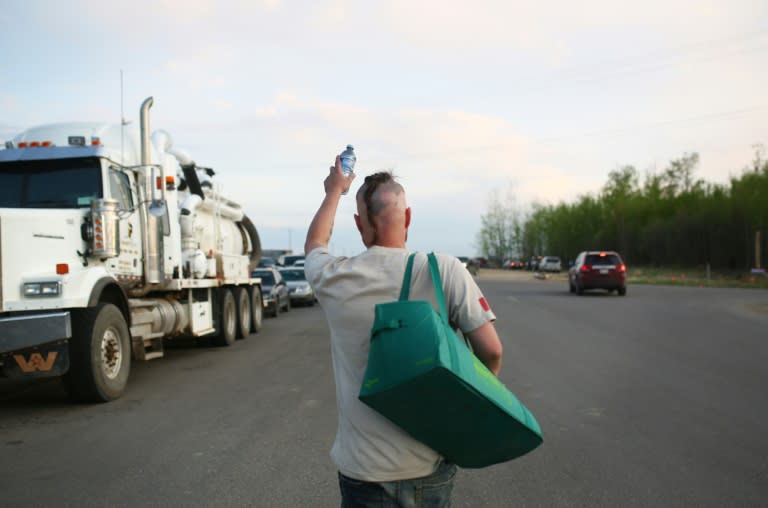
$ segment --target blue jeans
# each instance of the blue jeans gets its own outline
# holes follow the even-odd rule
[[[424,477],[405,480],[386,482],[368,482],[350,478],[339,473],[339,482],[342,500],[341,508],[448,508],[451,504],[451,496],[454,479],[457,469],[456,465],[443,462],[432,475]]]

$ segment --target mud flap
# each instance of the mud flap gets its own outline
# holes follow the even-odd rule
[[[69,349],[67,340],[61,340],[25,349],[0,354],[0,361],[2,372],[5,377],[17,379],[21,378],[62,376],[69,370]]]

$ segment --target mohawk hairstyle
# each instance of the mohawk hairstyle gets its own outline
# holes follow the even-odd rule
[[[364,183],[358,191],[358,195],[362,194],[363,201],[366,208],[368,222],[375,230],[375,226],[373,222],[373,218],[380,210],[380,206],[374,206],[373,200],[373,196],[380,185],[388,183],[395,182],[395,177],[392,171],[381,171],[365,177]]]

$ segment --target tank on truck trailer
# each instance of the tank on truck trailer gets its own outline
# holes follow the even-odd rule
[[[151,96],[142,103],[140,128],[92,123],[51,124],[24,131],[0,150],[0,374],[13,378],[61,376],[73,400],[102,402],[119,398],[126,388],[132,361],[162,358],[164,341],[182,337],[209,337],[214,345],[228,346],[262,327],[263,303],[260,279],[251,277],[252,269],[258,264],[261,248],[257,230],[238,204],[224,197],[211,182],[212,170],[198,167],[189,155],[174,146],[171,136],[162,129],[149,134],[149,111],[153,103]]]

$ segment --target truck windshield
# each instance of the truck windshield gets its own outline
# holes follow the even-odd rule
[[[100,159],[95,157],[82,158],[0,162],[0,208],[71,208],[88,207],[93,199],[102,198],[101,164]]]

